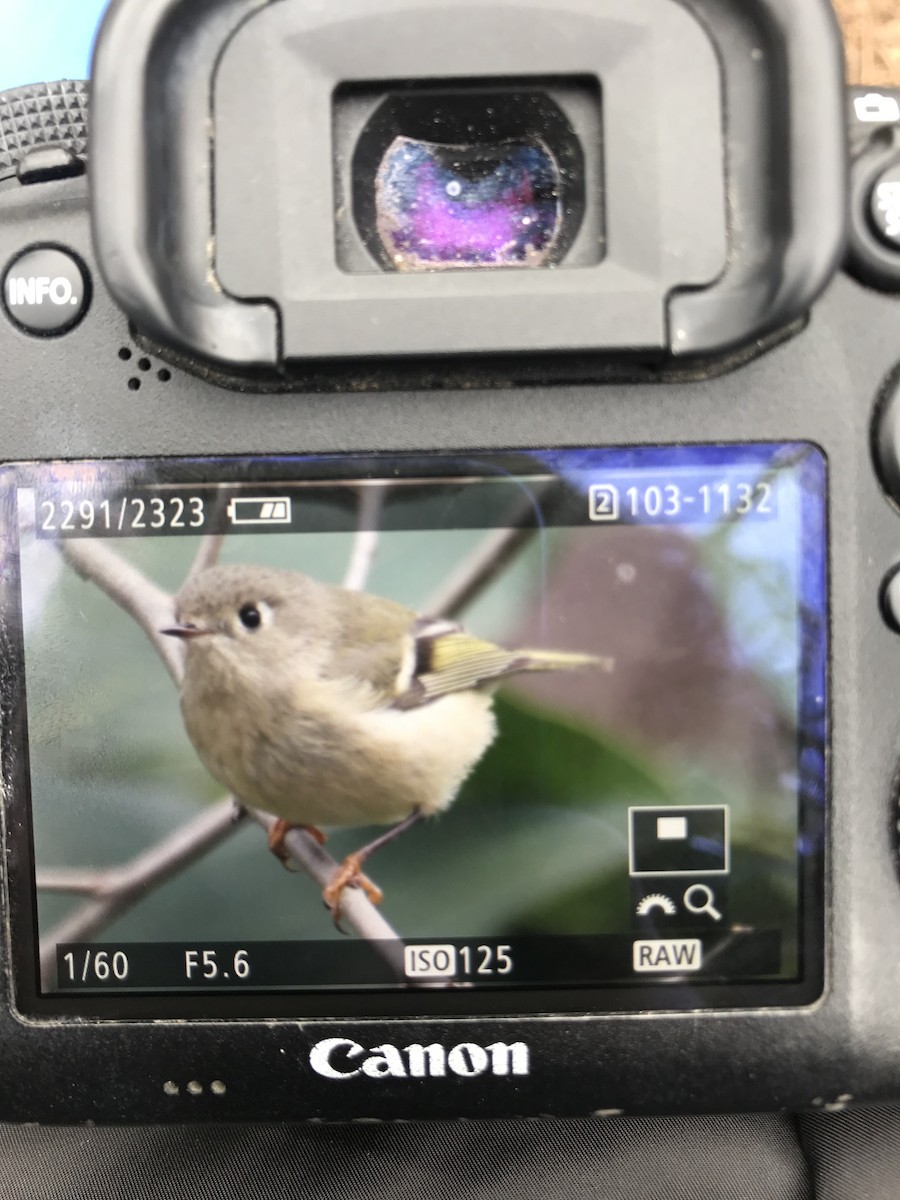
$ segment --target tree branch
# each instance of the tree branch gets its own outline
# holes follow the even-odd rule
[[[217,564],[225,538],[224,534],[213,534],[205,536],[202,540],[188,574],[188,579]]]
[[[99,539],[62,539],[58,543],[61,554],[82,578],[93,583],[134,619],[150,641],[175,683],[180,684],[184,670],[184,647],[179,640],[162,634],[161,629],[175,622],[173,598]]]
[[[36,875],[36,886],[39,891],[80,894],[95,896],[102,890],[106,872],[90,869],[62,868],[51,868],[39,870]]]
[[[131,908],[151,886],[157,886],[181,871],[231,835],[244,815],[242,809],[230,798],[205,810],[168,836],[127,862],[106,871],[95,872],[92,890],[93,898],[62,921],[41,941],[40,952],[41,974],[45,984],[52,980],[56,965],[56,946],[60,943],[77,942],[89,939]]]
[[[205,569],[215,566],[218,562],[225,539],[225,534],[208,534],[202,538],[193,562],[189,570],[187,578],[191,579]],[[224,518],[227,505],[220,490],[212,506],[210,519],[213,527],[218,526],[219,518]]]
[[[359,499],[357,531],[342,586],[349,591],[362,591],[366,586],[377,550],[380,532],[378,528],[385,495],[388,485],[381,483],[367,485],[361,485],[358,490]]]
[[[429,598],[422,611],[429,616],[454,618],[459,616],[501,572],[524,545],[534,537],[538,529],[532,526],[491,529],[465,561],[461,563]]]
[[[404,945],[398,934],[370,901],[361,888],[353,887],[344,889],[341,898],[341,919],[347,921],[363,938],[372,943],[373,947],[401,980],[405,978]],[[291,828],[285,836],[284,843],[293,858],[302,864],[304,868],[323,889],[333,877],[336,866],[335,860],[303,830]],[[277,819],[270,814],[251,808],[248,814],[268,831]]]

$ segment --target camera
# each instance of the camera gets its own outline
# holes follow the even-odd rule
[[[4,883],[2,1120],[163,1122],[637,1113],[814,1107],[891,1094],[898,963],[882,950],[897,922],[894,675],[900,661],[896,294],[900,289],[900,93],[844,89],[835,21],[825,0],[565,0],[561,3],[306,0],[117,0],[99,33],[91,82],[36,85],[0,96],[0,374],[7,403],[0,485]]]

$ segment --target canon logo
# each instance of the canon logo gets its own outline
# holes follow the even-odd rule
[[[453,1076],[468,1078],[489,1074],[496,1076],[527,1076],[530,1069],[529,1047],[523,1042],[506,1043],[496,1042],[485,1047],[472,1043],[461,1043],[448,1049],[436,1042],[429,1045],[411,1044],[401,1049],[388,1043],[367,1049],[352,1039],[336,1037],[321,1040],[312,1047],[309,1058],[310,1067],[322,1077],[335,1080],[346,1080],[362,1075],[373,1079],[390,1078],[421,1078]]]

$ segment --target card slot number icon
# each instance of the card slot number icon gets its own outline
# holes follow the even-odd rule
[[[618,488],[614,485],[608,484],[600,484],[589,487],[589,520],[596,522],[615,522],[619,520],[620,514],[620,496]]]

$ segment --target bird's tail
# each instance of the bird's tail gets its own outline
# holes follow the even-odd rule
[[[509,676],[523,672],[563,670],[596,666],[608,672],[613,669],[614,660],[585,654],[536,650],[509,651],[478,638],[447,621],[423,619],[416,628],[408,657],[410,673],[401,674],[393,706],[402,709],[416,707],[445,695],[475,689],[492,689]]]
[[[607,673],[613,671],[616,661],[611,657],[577,653],[524,649],[512,653],[505,674],[511,674],[530,671],[543,671],[566,670],[590,667],[600,669]]]

